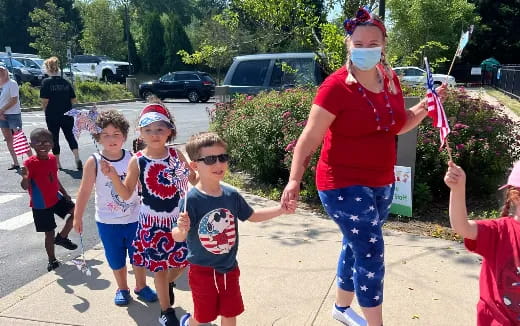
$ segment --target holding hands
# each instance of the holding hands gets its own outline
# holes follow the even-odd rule
[[[289,210],[289,204],[292,200],[294,203],[295,208],[291,211],[285,212],[283,213],[294,213],[294,211],[296,207],[296,202],[298,201],[299,197],[300,187],[300,183],[294,180],[290,180],[284,189],[281,199],[281,205],[283,210]]]
[[[466,176],[464,170],[460,166],[456,165],[453,161],[448,161],[448,169],[446,174],[444,178],[446,185],[453,191],[462,190],[465,188]]]
[[[297,201],[293,199],[289,200],[284,204],[280,204],[281,214],[293,214],[295,211],[297,207]]]

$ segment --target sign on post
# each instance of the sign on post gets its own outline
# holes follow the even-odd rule
[[[411,167],[399,166],[394,166],[395,180],[395,187],[394,196],[390,210],[390,213],[402,215],[410,217],[412,216],[412,174]]]
[[[12,51],[10,46],[5,46],[5,50],[7,54],[8,57],[12,57]]]
[[[73,59],[72,58],[71,49],[69,48],[67,48],[67,58],[69,62]]]

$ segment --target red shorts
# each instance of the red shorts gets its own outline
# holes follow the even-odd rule
[[[239,281],[240,271],[238,266],[225,274],[217,272],[213,268],[190,264],[190,268],[188,273],[194,307],[194,317],[197,322],[202,323],[208,323],[216,319],[219,315],[230,318],[238,316],[244,311],[244,307],[240,289]]]

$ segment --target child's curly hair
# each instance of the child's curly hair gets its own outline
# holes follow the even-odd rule
[[[505,201],[501,214],[501,216],[509,216],[512,205],[514,208],[514,204],[515,200],[516,202],[520,201],[520,189],[512,186],[509,186],[506,191],[505,196]]]
[[[96,120],[96,124],[99,128],[104,129],[109,125],[113,125],[117,129],[121,131],[126,139],[128,134],[129,128],[129,121],[125,118],[123,114],[114,109],[109,110],[100,112]],[[94,135],[95,141],[99,141],[100,137],[100,133]]]

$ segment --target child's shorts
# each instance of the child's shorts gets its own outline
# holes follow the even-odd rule
[[[70,214],[75,205],[72,201],[69,200],[62,197],[55,205],[49,208],[43,209],[32,209],[33,213],[33,217],[37,233],[38,232],[48,232],[53,231],[57,227],[54,216],[55,214],[63,219],[69,214]]]
[[[8,128],[12,130],[17,130],[18,128],[22,128],[22,123],[21,114],[5,114],[5,120],[0,120],[0,128],[4,128],[6,129]]]
[[[132,243],[135,238],[137,229],[137,222],[126,224],[111,224],[96,222],[99,235],[105,250],[105,255],[109,265],[112,270],[118,270],[126,266],[126,258],[130,257],[130,263],[134,263],[132,258],[135,249]]]
[[[240,271],[238,266],[232,270],[224,274],[217,272],[213,268],[190,264],[189,275],[189,284],[191,289],[194,306],[194,319],[201,323],[208,323],[216,319],[219,315],[230,318],[238,316],[244,311],[244,307],[239,284]]]

